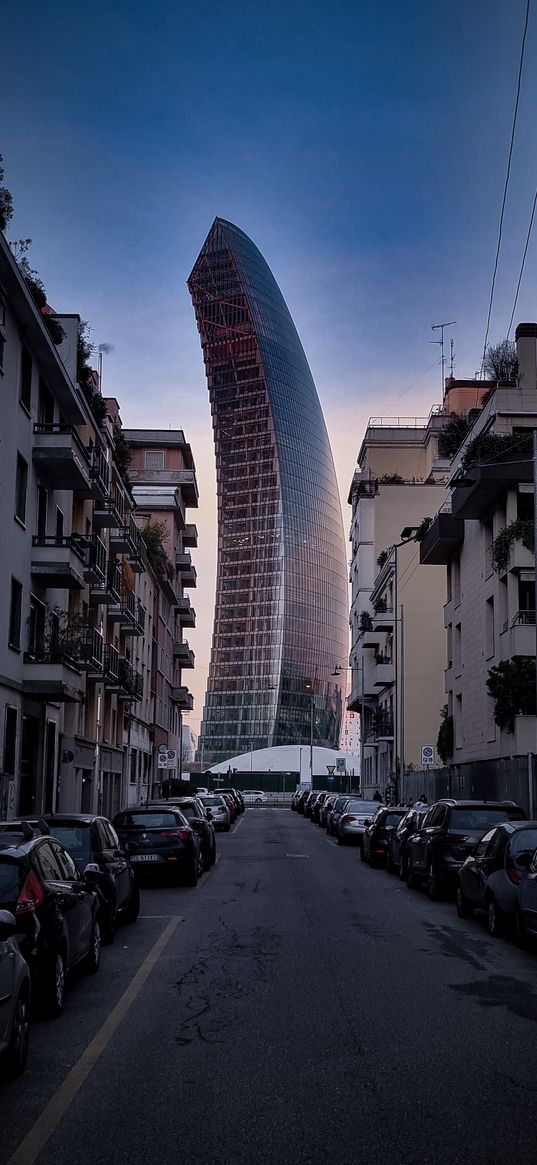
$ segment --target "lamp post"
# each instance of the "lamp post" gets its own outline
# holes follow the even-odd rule
[[[404,668],[404,630],[403,607],[402,603],[398,614],[399,599],[398,588],[398,550],[409,542],[414,541],[420,527],[408,526],[401,531],[401,537],[399,542],[393,544],[390,550],[394,551],[394,584],[393,588],[394,622],[394,663],[395,685],[394,720],[394,766],[395,790],[400,804],[402,800],[404,780],[405,764],[404,756],[405,750],[405,739]],[[397,758],[399,750],[399,764],[397,772]]]
[[[312,680],[308,680],[306,683],[306,689],[310,695],[310,775],[311,787],[313,790],[313,757],[314,735],[314,701],[315,697],[314,690],[314,684]]]

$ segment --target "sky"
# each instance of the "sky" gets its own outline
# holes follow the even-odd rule
[[[237,223],[258,245],[282,289],[307,354],[324,411],[339,479],[345,529],[349,526],[348,490],[365,425],[369,416],[425,416],[441,399],[441,372],[431,324],[454,320],[455,375],[472,376],[480,366],[513,113],[526,0],[274,0],[269,6],[208,0],[200,6],[173,0],[56,1],[53,6],[24,0],[3,11],[0,150],[16,209],[8,238],[32,237],[31,258],[57,311],[78,312],[91,326],[91,340],[114,347],[104,359],[103,393],[117,396],[126,427],[182,428],[194,451],[200,494],[197,550],[198,588],[192,595],[199,623],[188,639],[196,654],[196,671],[187,677],[197,705],[189,723],[197,730],[203,700],[211,636],[216,556],[215,489],[211,423],[200,346],[186,281],[215,214]],[[520,104],[490,333],[492,342],[506,335],[537,179],[535,120],[537,89],[537,10],[530,12]],[[537,319],[537,238],[531,241],[515,321]]]

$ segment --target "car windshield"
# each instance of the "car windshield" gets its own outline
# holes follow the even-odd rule
[[[189,818],[195,818],[199,815],[193,805],[189,805],[181,804],[181,810],[184,815]]]
[[[19,874],[20,868],[18,864],[2,857],[0,860],[0,903],[12,903],[17,901],[19,889]]]
[[[218,797],[203,797],[203,805],[210,807],[223,808],[223,802],[222,798]]]
[[[59,824],[47,822],[51,834],[58,839],[73,856],[82,858],[90,855],[90,829],[89,825],[77,824]]]
[[[506,820],[521,820],[521,811],[511,807],[477,807],[453,808],[448,828],[448,833],[458,833],[466,831],[471,833],[476,832],[482,835],[492,826]]]
[[[116,820],[116,824],[121,828],[130,827],[147,829],[152,828],[172,827],[178,825],[178,815],[171,812],[151,813],[146,813],[124,813]]]
[[[403,814],[394,812],[387,814],[384,820],[384,825],[389,826],[397,825],[400,821]]]
[[[510,852],[515,861],[523,853],[528,853],[532,855],[537,847],[537,827],[517,831],[512,835],[510,843]]]

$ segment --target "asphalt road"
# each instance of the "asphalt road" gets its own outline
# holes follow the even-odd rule
[[[483,921],[461,922],[451,902],[435,904],[384,873],[360,864],[357,849],[338,848],[321,830],[287,810],[249,809],[231,834],[219,837],[219,862],[195,889],[144,888],[140,922],[120,930],[96,977],[75,977],[62,1019],[35,1022],[28,1071],[19,1081],[0,1087],[0,1162],[15,1165],[113,1165],[187,1162],[191,1165],[263,1165],[267,1163],[433,1165],[496,1165],[506,1159],[522,1165],[536,1160],[537,955],[518,951],[509,941],[489,938]]]

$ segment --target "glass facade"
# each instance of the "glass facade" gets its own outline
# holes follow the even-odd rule
[[[215,614],[211,658],[198,755],[210,764],[256,748],[309,743],[312,725],[315,744],[337,748],[342,715],[342,679],[331,675],[348,657],[348,601],[346,557],[340,502],[331,450],[319,399],[300,340],[278,285],[256,245],[233,224],[216,218],[188,281],[201,339],[213,419],[218,495],[218,557]]]

